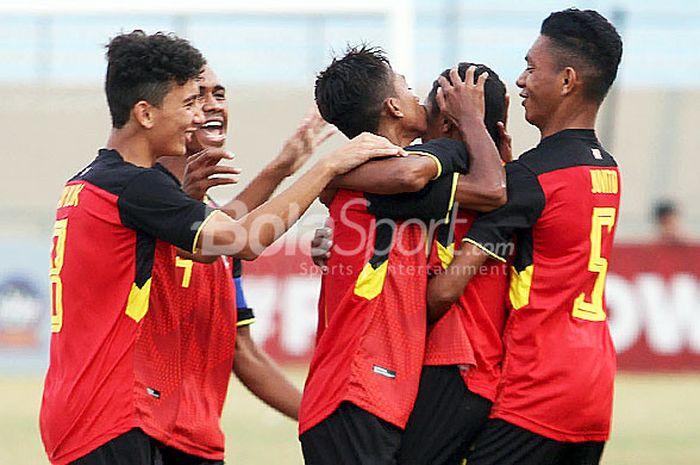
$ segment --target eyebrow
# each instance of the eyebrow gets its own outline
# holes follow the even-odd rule
[[[198,93],[196,94],[192,94],[190,95],[186,98],[183,101],[184,104],[187,104],[199,98],[199,94]]]

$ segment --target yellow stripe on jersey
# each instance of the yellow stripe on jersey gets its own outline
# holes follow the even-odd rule
[[[500,256],[489,250],[481,244],[466,237],[461,241],[464,243],[468,243],[480,249],[492,258],[493,258],[504,263],[506,263],[506,259],[505,258]]]
[[[431,179],[434,180],[441,176],[443,170],[442,165],[440,161],[436,156],[432,154],[427,152],[417,151],[410,151],[410,150],[406,152],[409,154],[413,154],[421,156],[425,156],[430,158],[435,162],[437,169],[437,174]]]
[[[437,252],[441,262],[443,269],[446,269],[450,265],[454,258],[454,249],[455,247],[453,243],[446,247],[442,243],[437,242]]]
[[[445,218],[445,222],[449,224],[450,216],[454,204],[460,173],[456,172],[453,175],[452,185],[451,190],[451,194],[447,210],[447,213]]]
[[[151,278],[149,278],[142,287],[139,287],[134,283],[129,295],[125,312],[128,316],[138,323],[141,321],[148,311],[149,307],[149,300],[151,284]]]
[[[383,288],[388,268],[388,259],[375,269],[370,263],[365,264],[363,269],[357,279],[354,290],[355,295],[362,297],[368,300],[372,300],[380,294]]]
[[[534,265],[530,265],[518,273],[513,266],[511,269],[511,275],[509,295],[510,300],[513,307],[516,310],[528,305],[531,286],[534,269]]]
[[[197,243],[200,235],[206,224],[213,218],[215,214],[225,214],[218,210],[214,210],[206,217],[199,227],[195,235],[191,249],[193,253],[197,253]]]

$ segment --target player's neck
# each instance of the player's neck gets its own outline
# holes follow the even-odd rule
[[[117,129],[113,128],[105,148],[116,150],[126,162],[143,167],[152,167],[155,163],[157,156],[153,153],[147,140],[137,134],[133,134],[128,128]]]
[[[392,124],[380,121],[377,131],[377,135],[383,136],[392,143],[401,147],[407,146],[422,134],[410,129],[407,129],[398,124]]]
[[[157,162],[167,169],[167,170],[181,182],[183,181],[186,164],[187,157],[169,156],[164,156],[159,158]]]
[[[566,129],[595,129],[595,124],[599,106],[590,104],[580,104],[568,107],[563,105],[539,128],[541,133],[541,140]]]

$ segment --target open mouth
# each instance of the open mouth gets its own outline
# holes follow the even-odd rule
[[[221,145],[225,140],[226,135],[223,118],[217,116],[206,120],[199,128],[196,134],[198,138],[203,145]]]

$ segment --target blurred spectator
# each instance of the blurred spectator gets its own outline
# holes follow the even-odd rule
[[[660,200],[655,205],[653,211],[654,221],[656,229],[655,234],[656,240],[661,243],[670,245],[677,244],[684,244],[688,242],[687,238],[683,232],[681,227],[680,214],[679,210],[675,202],[668,200]]]

